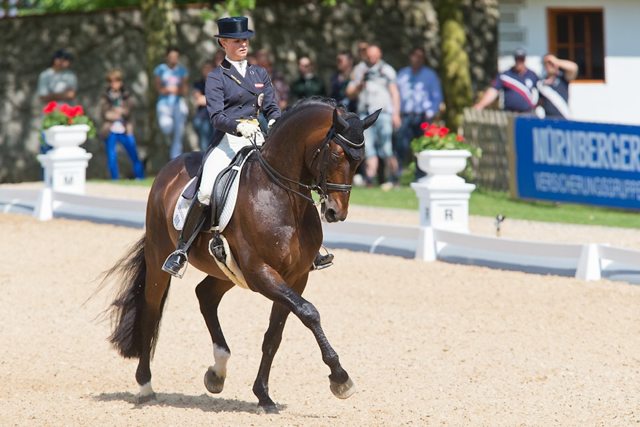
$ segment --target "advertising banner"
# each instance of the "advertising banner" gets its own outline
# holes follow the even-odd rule
[[[547,120],[525,117],[517,117],[514,124],[513,158],[512,191],[519,198],[588,204],[619,208],[640,209],[640,127],[634,126],[558,120]]]

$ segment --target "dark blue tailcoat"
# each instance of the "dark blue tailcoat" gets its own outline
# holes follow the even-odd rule
[[[267,120],[278,119],[281,113],[276,102],[270,77],[265,69],[256,65],[247,65],[245,77],[240,74],[235,67],[225,59],[220,66],[208,74],[205,89],[207,108],[210,120],[215,130],[211,146],[215,147],[226,133],[234,135],[239,135],[236,130],[239,119],[257,119],[259,111],[262,111]],[[258,104],[261,97],[261,105]]]

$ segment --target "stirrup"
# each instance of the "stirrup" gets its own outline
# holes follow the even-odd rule
[[[186,251],[182,249],[177,249],[168,256],[165,261],[162,267],[162,270],[168,273],[177,278],[181,279],[186,272],[188,265],[188,256]],[[182,258],[185,260],[182,263],[179,261],[174,261],[171,257],[177,256],[179,260]]]
[[[317,254],[312,265],[313,265],[313,270],[321,270],[329,267],[333,265],[334,254],[328,253],[324,255]]]

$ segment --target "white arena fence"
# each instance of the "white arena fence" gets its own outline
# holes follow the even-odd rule
[[[583,280],[592,281],[617,274],[632,282],[640,282],[640,251],[618,248],[603,244],[561,244],[507,239],[434,229],[430,227],[395,225],[366,222],[347,221],[342,223],[329,224],[323,223],[325,245],[332,247],[365,250],[369,252],[395,255],[427,261],[439,259],[445,261],[540,273],[571,275]],[[55,217],[68,217],[143,227],[146,213],[146,201],[108,198],[58,192],[47,189],[20,189],[0,187],[0,209],[4,212],[20,212],[31,213],[39,219],[45,220]]]

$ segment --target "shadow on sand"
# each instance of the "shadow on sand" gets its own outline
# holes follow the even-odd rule
[[[196,395],[187,395],[180,393],[156,393],[156,399],[140,404],[137,403],[135,394],[128,392],[116,392],[112,393],[103,393],[91,397],[96,401],[107,402],[115,402],[119,401],[135,405],[135,407],[154,406],[179,408],[188,409],[199,409],[205,412],[213,412],[217,413],[226,412],[231,412],[259,414],[261,411],[258,407],[257,402],[249,402],[240,400],[219,398],[212,397],[206,394]],[[277,404],[278,410],[286,409],[286,405]]]

